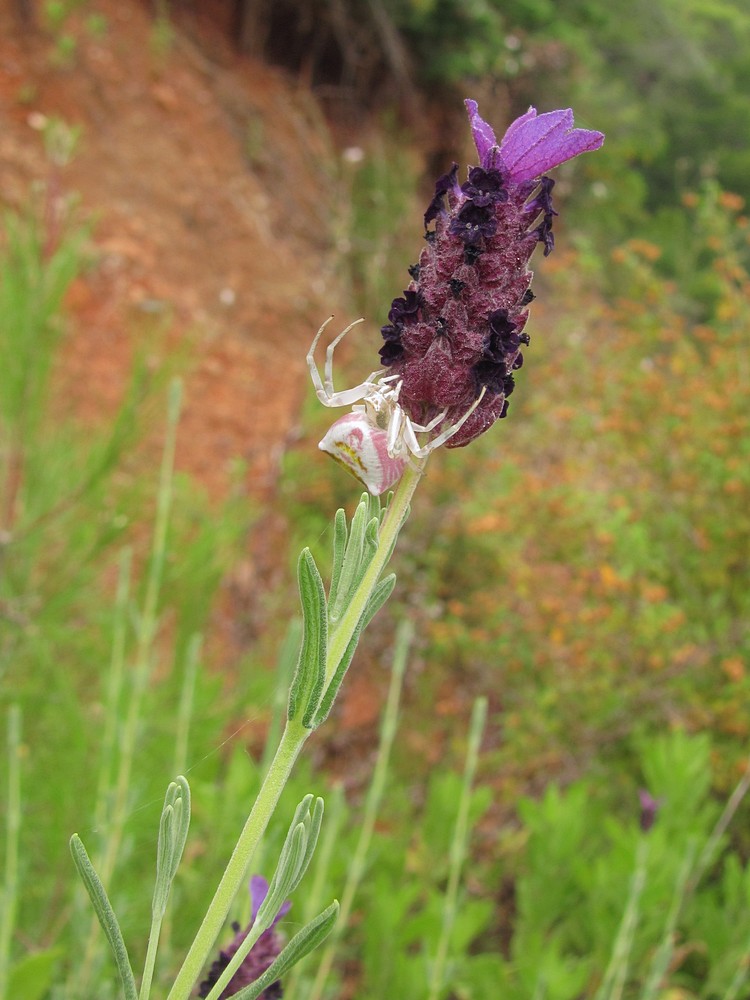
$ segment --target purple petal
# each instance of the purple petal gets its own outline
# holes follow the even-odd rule
[[[250,890],[252,909],[252,917],[250,927],[255,922],[258,912],[266,897],[269,889],[269,883],[263,876],[257,875],[253,875],[250,881]],[[288,912],[291,907],[291,901],[288,900],[283,903],[273,921],[272,927]],[[243,935],[248,932],[244,931]]]
[[[574,128],[573,111],[569,109],[550,112],[537,116],[535,108],[529,108],[528,112],[509,127],[500,146],[501,157],[514,183],[521,183],[535,179],[547,171],[584,152],[599,149],[605,137],[600,132]]]
[[[251,923],[255,921],[258,912],[268,893],[269,884],[263,876],[257,875],[252,875],[250,882],[250,890],[252,909],[252,919]]]
[[[464,103],[468,113],[472,133],[482,167],[488,167],[489,163],[491,150],[497,146],[497,140],[493,129],[479,116],[477,102],[467,98]]]
[[[292,905],[291,901],[287,899],[282,905],[274,919],[273,924],[274,925],[289,911]]]

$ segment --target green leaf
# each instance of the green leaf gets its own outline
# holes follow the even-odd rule
[[[102,884],[78,835],[74,834],[70,841],[70,848],[74,861],[114,955],[122,983],[126,1000],[137,1000],[137,990],[125,943],[116,916]]]
[[[341,570],[335,600],[329,605],[329,616],[332,623],[339,619],[344,608],[348,605],[350,595],[362,573],[363,553],[365,542],[365,532],[368,522],[369,507],[368,494],[364,494],[352,518],[348,541]]]
[[[361,621],[361,628],[365,629],[369,624],[372,619],[389,598],[395,586],[397,577],[395,573],[391,573],[380,581],[374,589],[366,605]]]
[[[313,718],[312,728],[317,728],[326,720],[337,695],[345,675],[352,660],[362,632],[386,601],[394,589],[396,581],[396,574],[390,574],[377,584],[369,598],[362,615],[342,658]]]
[[[317,797],[311,814],[309,807],[313,795],[307,794],[299,804],[296,810],[280,854],[276,870],[271,880],[267,894],[256,916],[256,925],[263,925],[264,929],[270,926],[284,902],[298,886],[309,865],[316,847],[321,828],[324,809],[323,798]]]
[[[329,592],[329,607],[334,606],[336,602],[340,579],[346,548],[348,536],[348,526],[345,511],[340,507],[336,513],[334,520],[333,543],[333,562],[331,574],[331,582]]]
[[[64,949],[57,947],[25,956],[16,963],[10,971],[7,994],[8,998],[23,998],[23,1000],[40,1000],[52,986],[56,963],[64,954]]]
[[[315,803],[312,814],[307,825],[307,833],[305,847],[305,853],[300,865],[296,880],[293,889],[298,885],[305,873],[311,861],[313,855],[316,848],[322,824],[324,809],[324,801],[321,797],[317,797]]]
[[[178,776],[168,787],[161,817],[157,853],[157,871],[152,906],[153,915],[160,917],[164,915],[171,886],[182,856],[190,824],[190,794],[188,782],[183,776]]]
[[[309,728],[309,722],[316,710],[324,684],[328,625],[326,600],[322,579],[310,551],[307,547],[301,554],[298,566],[298,580],[303,616],[303,637],[296,671],[289,694],[288,719],[294,721],[302,711],[302,723]]]
[[[271,966],[254,983],[233,995],[232,1000],[257,1000],[261,993],[280,978],[298,962],[313,950],[327,937],[334,925],[338,914],[339,902],[335,900],[332,904],[292,938]]]

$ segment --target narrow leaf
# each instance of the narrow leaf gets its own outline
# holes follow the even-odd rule
[[[321,797],[317,797],[315,803],[307,832],[305,847],[305,853],[302,859],[292,891],[296,888],[304,875],[311,861],[316,848],[321,829],[324,811],[324,801]]]
[[[305,843],[310,817],[310,804],[314,796],[308,792],[297,806],[279,856],[275,872],[271,879],[266,896],[259,909],[254,926],[263,922],[269,927],[288,895],[301,862],[305,856]]]
[[[327,937],[334,925],[337,918],[339,907],[338,900],[334,902],[292,938],[269,968],[252,984],[233,995],[232,1000],[257,1000],[261,993],[280,978],[290,969],[320,944]]]
[[[126,1000],[137,1000],[137,990],[125,943],[116,916],[102,884],[79,837],[76,833],[71,837],[70,847],[74,862],[80,875],[114,955],[122,983]]]
[[[365,607],[361,621],[361,626],[364,630],[388,599],[392,593],[396,583],[396,574],[392,573],[380,581],[374,589]]]
[[[179,776],[167,788],[160,824],[157,852],[157,869],[152,906],[152,912],[160,917],[164,915],[171,886],[181,859],[189,829],[190,817],[190,793],[187,780],[183,776]]]
[[[344,608],[348,605],[350,595],[356,583],[357,578],[361,576],[361,567],[363,552],[365,531],[368,519],[369,505],[366,494],[364,494],[352,518],[349,533],[349,537],[339,578],[335,602],[331,602],[329,609],[330,621],[334,622],[338,620]]]
[[[312,728],[316,728],[322,724],[328,716],[353,657],[362,632],[367,626],[377,612],[387,600],[395,587],[396,579],[396,574],[390,574],[376,585],[365,607],[364,611],[333,677],[321,701],[313,720]]]
[[[335,605],[348,537],[348,529],[346,515],[344,509],[338,508],[334,519],[333,542],[333,562],[331,574],[331,582],[329,592],[329,606]]]
[[[302,711],[304,720],[313,715],[319,701],[324,682],[327,645],[327,611],[325,594],[321,577],[310,550],[306,548],[301,553],[298,566],[298,582],[303,615],[303,635],[299,658],[289,697],[288,718],[293,721]]]

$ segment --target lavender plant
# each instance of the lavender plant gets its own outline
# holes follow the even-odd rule
[[[353,406],[352,411],[335,422],[320,445],[367,487],[349,523],[342,509],[334,517],[332,575],[327,589],[309,548],[302,551],[297,568],[303,620],[301,646],[288,698],[287,721],[264,781],[205,916],[168,995],[168,1000],[186,1000],[199,982],[238,893],[246,883],[254,855],[295,762],[308,738],[327,718],[364,630],[394,589],[395,575],[383,575],[429,455],[442,445],[461,448],[507,414],[509,397],[529,339],[524,330],[531,301],[529,259],[540,242],[547,256],[553,249],[552,181],[545,172],[583,152],[600,148],[602,133],[574,128],[570,109],[539,115],[533,108],[511,125],[500,143],[472,100],[466,103],[479,161],[459,185],[457,163],[439,181],[425,215],[426,241],[408,288],[392,302],[380,352],[382,367],[355,388],[336,393],[333,381],[333,351],[346,330],[329,345],[322,378],[313,356],[325,326],[317,334],[307,358],[318,398],[327,406]],[[202,982],[200,996],[213,1000],[280,997],[282,976],[332,930],[339,909],[336,901],[307,923],[283,949],[275,925],[310,864],[323,820],[323,801],[308,794],[299,804],[270,882],[252,881],[252,921],[219,956]],[[78,836],[71,838],[72,853],[116,958],[125,997],[149,1000],[161,922],[189,829],[190,797],[186,780],[180,776],[167,790],[159,834],[152,926],[145,968],[139,991],[113,908]],[[435,996],[443,969],[441,964],[431,988]],[[377,498],[392,490],[384,507]],[[448,938],[439,943],[444,957]]]

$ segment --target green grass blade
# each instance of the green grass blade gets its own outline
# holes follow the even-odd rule
[[[0,997],[5,997],[9,976],[11,943],[15,925],[18,897],[18,867],[21,813],[20,753],[21,737],[21,713],[18,705],[12,705],[8,711],[7,748],[8,752],[8,773],[6,839],[4,874],[4,882],[2,894],[2,911],[0,915]]]
[[[469,738],[465,762],[463,779],[453,837],[450,850],[448,883],[445,896],[441,932],[433,965],[428,1000],[437,1000],[444,985],[449,950],[458,907],[458,896],[461,874],[466,855],[469,835],[469,815],[473,786],[487,711],[487,698],[479,697],[474,704],[470,725]]]

